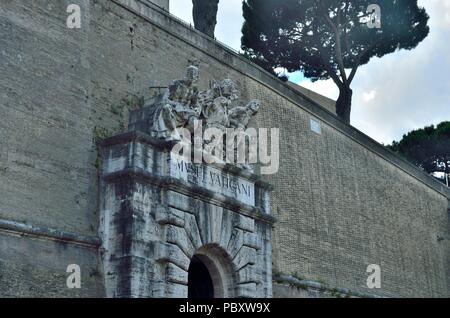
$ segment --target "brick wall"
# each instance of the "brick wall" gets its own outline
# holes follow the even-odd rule
[[[55,0],[49,1],[3,0],[0,10],[0,137],[0,218],[7,220],[94,237],[98,235],[98,188],[97,177],[98,157],[94,140],[125,130],[129,110],[139,106],[140,98],[156,92],[174,78],[179,78],[190,63],[199,63],[201,73],[201,88],[207,88],[210,81],[229,76],[239,84],[244,100],[258,98],[263,101],[263,107],[253,124],[259,127],[279,127],[281,131],[280,172],[266,179],[276,187],[272,195],[272,211],[278,219],[274,232],[274,271],[295,275],[336,287],[388,296],[449,296],[448,261],[449,254],[447,200],[444,189],[415,169],[390,155],[369,138],[335,119],[330,113],[196,31],[178,22],[145,1],[125,0]],[[45,285],[48,275],[34,274],[36,270],[61,275],[62,264],[78,262],[89,268],[97,268],[97,260],[82,247],[66,242],[61,251],[46,237],[39,238],[41,247],[35,247],[35,235],[19,244],[10,231],[0,230],[5,249],[0,249],[0,273],[18,265],[35,287]],[[373,291],[365,288],[368,264],[380,264],[382,269],[382,290]],[[66,28],[67,4],[78,3],[82,10],[82,29]],[[26,293],[27,283],[18,275],[13,284],[18,295],[42,295],[42,290]],[[81,295],[101,295],[101,279],[94,275],[90,287],[82,290]],[[318,135],[309,130],[311,116],[322,122],[322,134]],[[30,257],[21,262],[11,255],[15,245]],[[41,263],[43,248],[59,262]],[[0,277],[0,287],[8,278],[9,274]],[[0,295],[11,295],[0,288]]]

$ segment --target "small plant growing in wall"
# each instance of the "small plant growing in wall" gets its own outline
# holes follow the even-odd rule
[[[98,146],[101,141],[111,136],[112,136],[112,132],[106,128],[104,127],[95,126],[93,130],[93,141],[95,145],[96,149],[96,158],[94,163],[95,169],[99,169],[101,165],[101,160],[100,155],[99,146]]]
[[[119,117],[119,125],[118,130],[121,131],[125,130],[126,122],[128,119],[129,113],[134,110],[144,107],[144,96],[139,96],[135,94],[129,94],[123,98],[119,104],[112,105],[110,108],[111,113]]]

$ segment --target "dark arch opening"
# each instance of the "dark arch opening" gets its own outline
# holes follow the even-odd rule
[[[188,272],[188,298],[193,299],[207,299],[214,298],[214,287],[211,275],[208,269],[199,257],[194,256],[191,261]]]

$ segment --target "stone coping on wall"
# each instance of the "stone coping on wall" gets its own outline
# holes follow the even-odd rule
[[[279,274],[275,274],[273,278],[274,283],[290,286],[292,288],[297,288],[306,290],[310,289],[329,296],[337,298],[388,298],[388,296],[383,296],[373,293],[367,293],[355,291],[345,288],[332,287],[322,282],[301,279],[288,275]]]
[[[41,227],[27,224],[15,221],[0,219],[0,232],[15,234],[22,236],[36,237],[36,238],[62,242],[71,244],[78,245],[90,248],[98,248],[101,246],[101,242],[100,238],[96,237],[86,236],[75,233],[68,232],[46,227]]]
[[[304,110],[347,136],[359,144],[397,167],[446,197],[450,199],[450,189],[415,166],[392,152],[385,147],[355,128],[345,123],[332,113],[314,101],[275,77],[260,67],[241,56],[232,49],[196,30],[191,26],[152,3],[145,0],[109,0],[116,4],[156,26],[173,36],[224,64],[262,84],[295,104]]]

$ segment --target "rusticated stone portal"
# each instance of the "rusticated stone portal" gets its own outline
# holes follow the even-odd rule
[[[171,150],[177,141],[172,129],[189,125],[193,116],[202,116],[211,121],[219,118],[225,128],[233,121],[246,126],[249,118],[260,105],[252,101],[247,108],[239,106],[229,109],[235,93],[233,83],[226,82],[197,103],[198,91],[194,85],[197,70],[191,67],[187,79],[173,82],[166,94],[148,102],[144,108],[131,115],[133,131],[104,140],[101,146],[102,161],[101,200],[101,231],[106,292],[108,297],[224,297],[272,297],[272,268],[271,233],[273,218],[270,214],[269,185],[263,183],[248,165],[212,164],[191,164]],[[175,98],[178,93],[185,99]]]
[[[103,257],[107,296],[112,297],[179,297],[184,298],[188,296],[189,270],[193,257],[197,258],[206,267],[211,278],[215,297],[272,297],[271,229],[273,220],[268,211],[268,187],[254,176],[237,167],[200,165],[186,169],[188,165],[172,155],[169,144],[160,142],[142,133],[130,132],[106,140],[103,144],[102,206],[101,235],[103,242]],[[236,183],[234,195],[229,188],[231,183]]]

